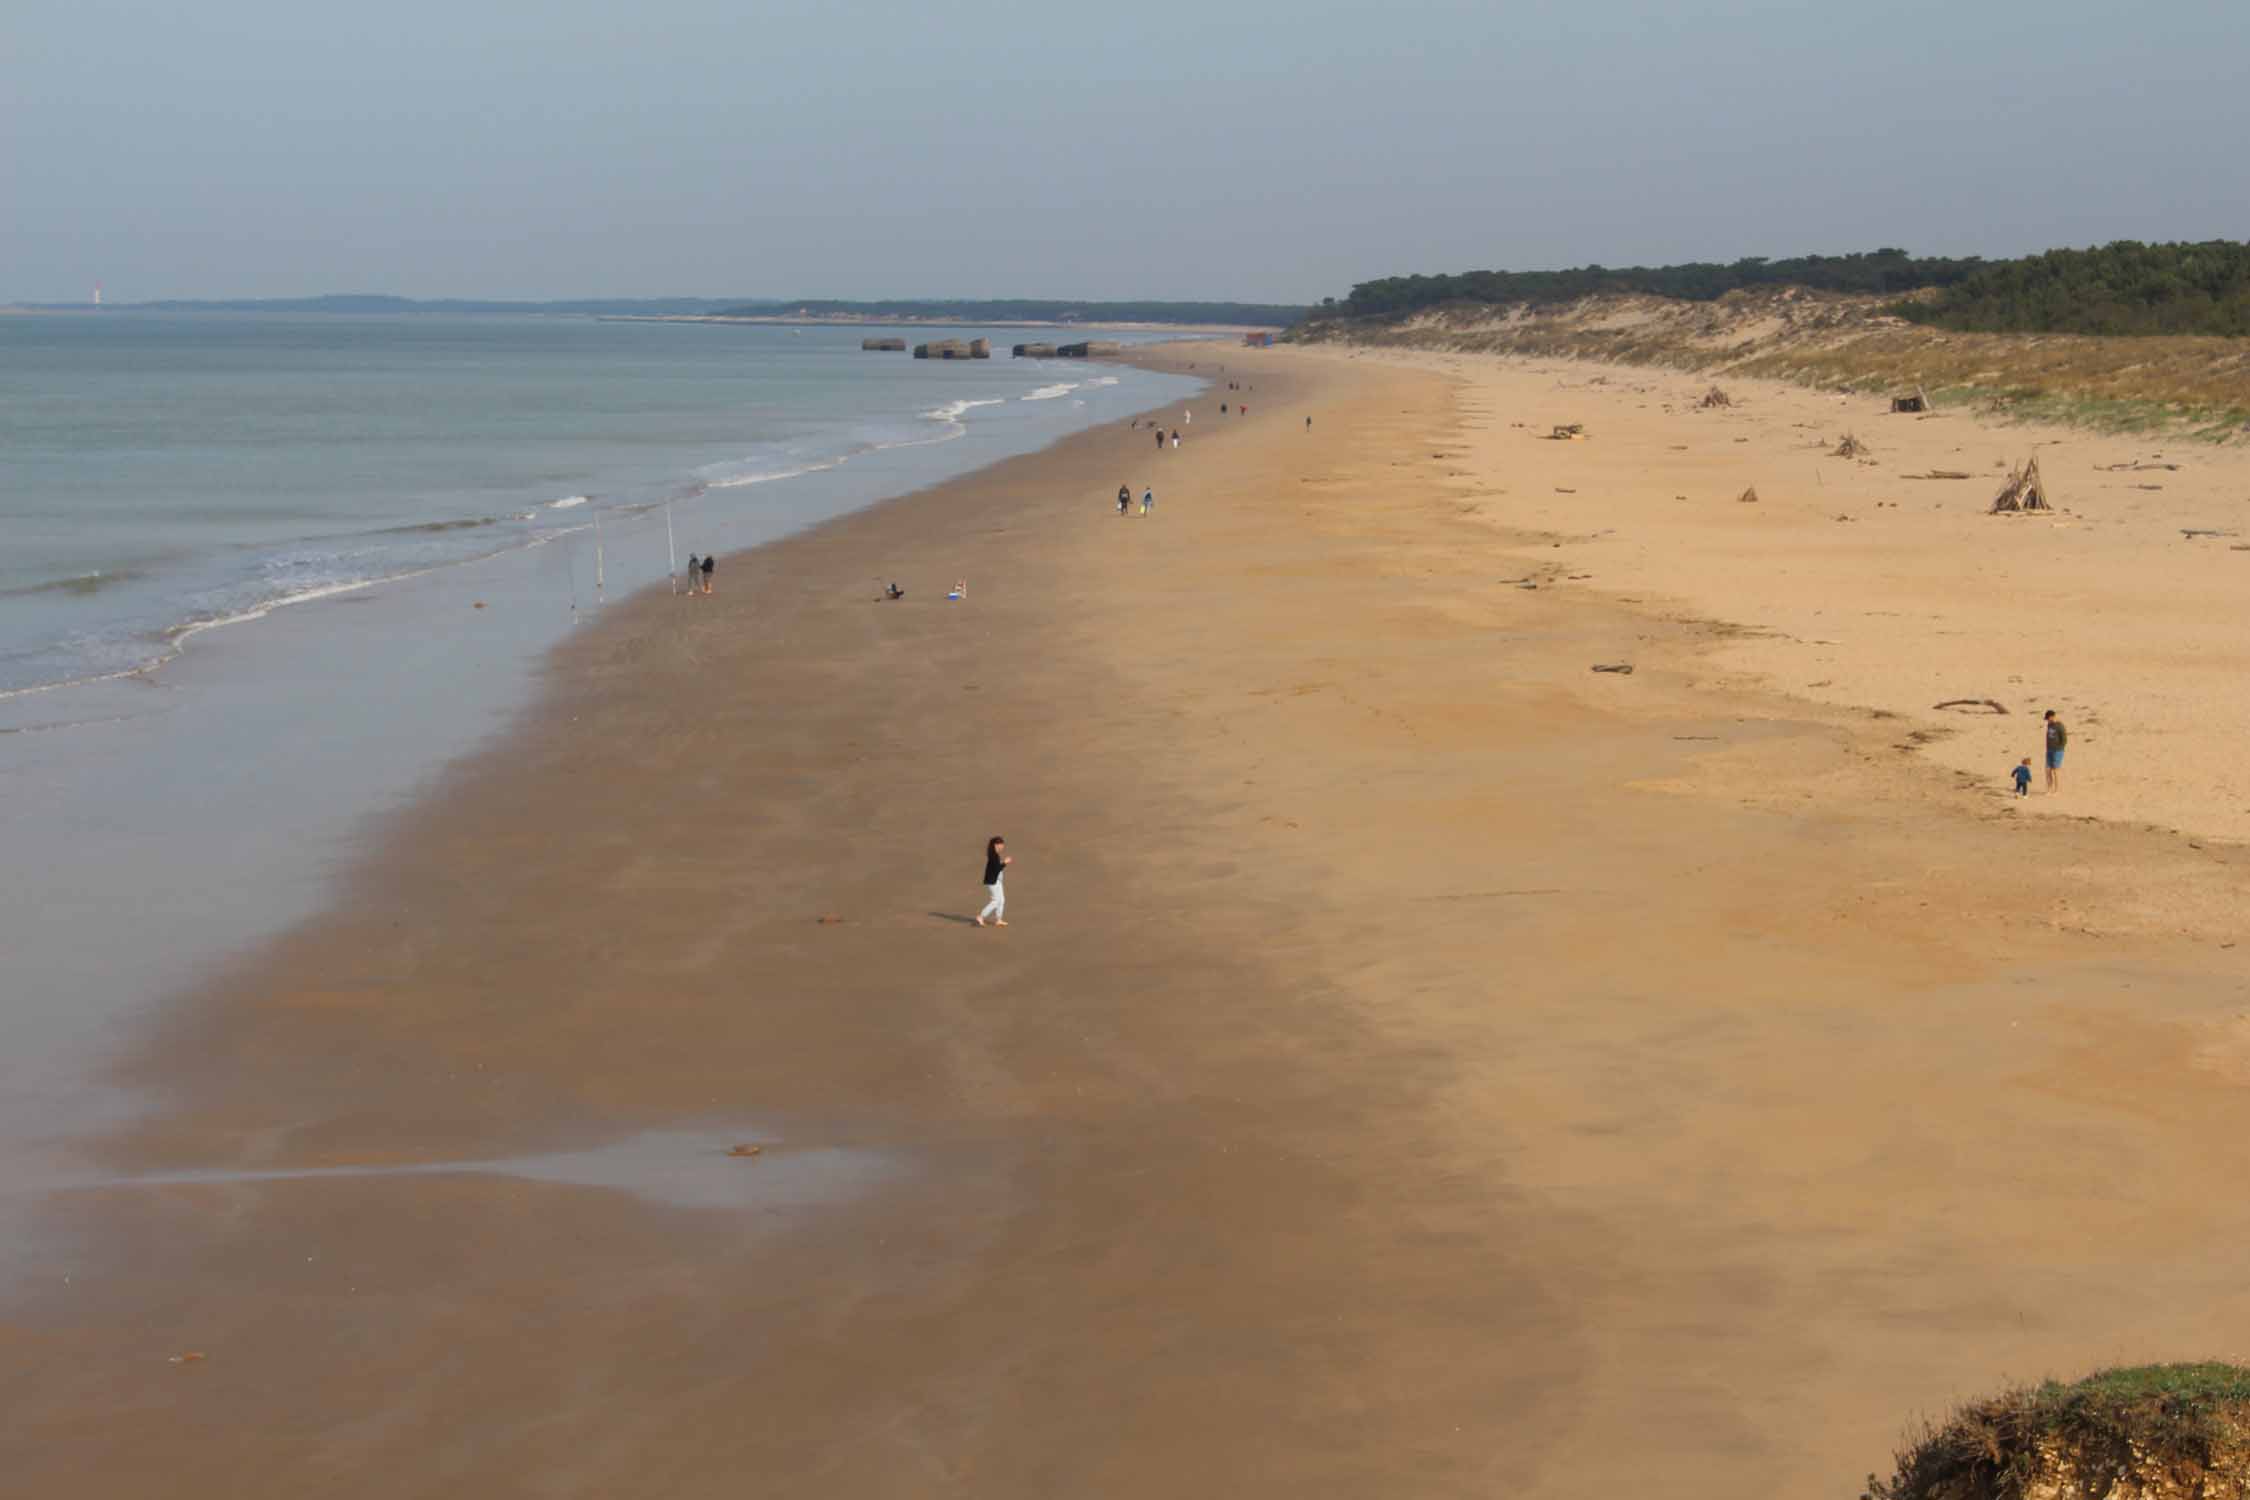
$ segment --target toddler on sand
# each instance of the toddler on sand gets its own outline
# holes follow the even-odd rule
[[[2032,762],[2030,758],[2026,758],[2011,771],[2016,793],[2020,797],[2028,795],[2032,776]]]

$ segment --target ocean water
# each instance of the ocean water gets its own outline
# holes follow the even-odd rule
[[[148,1104],[107,1084],[109,1060],[139,1054],[152,1011],[324,904],[376,820],[408,801],[450,762],[516,722],[549,649],[628,591],[663,584],[677,554],[732,551],[1193,394],[1200,382],[1104,362],[933,362],[859,350],[864,330],[499,318],[116,314],[0,317],[0,841],[0,1187],[54,1178],[85,1133]],[[870,559],[869,570],[926,592],[946,584],[907,558]],[[919,329],[910,338],[989,335],[1005,349],[1007,330]],[[1105,514],[1114,480],[1087,496],[1091,512]]]
[[[1093,364],[1024,361],[930,362],[860,351],[861,329],[642,323],[580,319],[121,314],[0,318],[0,696],[149,668],[201,632],[337,592],[538,545],[673,506],[675,529],[710,530],[763,500],[751,491],[898,450],[1051,438],[1126,400],[1158,378]],[[916,339],[978,330],[918,330]]]

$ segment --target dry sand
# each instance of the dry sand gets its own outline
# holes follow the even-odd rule
[[[1882,400],[1730,378],[1731,408],[1700,409],[1708,377],[1562,361],[1384,353],[1378,357],[1461,377],[1469,421],[1450,467],[1460,492],[1500,525],[1564,543],[1549,562],[1604,593],[1631,595],[1739,626],[1743,634],[1710,660],[1717,682],[1748,679],[1823,703],[1891,712],[1926,732],[1922,754],[1999,796],[2007,770],[2026,755],[2043,768],[2039,713],[2052,707],[2072,729],[2063,796],[2029,798],[2020,812],[2100,817],[2240,840],[2250,836],[2250,631],[2250,447],[1982,421],[1966,410],[1891,416]],[[1988,507],[2011,467],[2036,454],[2057,508],[2051,515],[1992,516]],[[1932,709],[1957,698],[1998,700],[2011,714]],[[1587,423],[1584,442],[1543,441],[1556,423]],[[1855,460],[1834,452],[1848,434],[1871,450]],[[1967,480],[1917,479],[1936,470],[1970,474]],[[1735,503],[1752,486],[1759,504]]]
[[[1558,390],[1556,373],[1410,370],[1330,355],[1230,352],[1179,453],[1113,427],[726,563],[714,599],[637,598],[558,654],[540,713],[376,840],[344,903],[181,1011],[130,1067],[158,1107],[97,1154],[104,1170],[283,1173],[59,1192],[9,1269],[0,1466],[25,1493],[81,1495],[1851,1495],[1912,1417],[2008,1377],[2243,1351],[2250,998],[2225,919],[2242,893],[2237,852],[2112,823],[2020,816],[1956,785],[1892,720],[1777,694],[1863,657],[1715,625],[1651,527],[1665,483],[1717,509],[1753,481],[1768,500],[1679,532],[1738,578],[1814,565],[1819,503],[1726,462],[1763,400],[1699,452],[1649,394]],[[2098,806],[2130,717],[2053,662],[1969,642],[1979,695],[2013,671],[2081,717],[2071,765]],[[318,1168],[516,1157],[639,1139],[614,1166],[336,1177]],[[1870,610],[1918,608],[1824,560],[1822,609],[1922,646]],[[1001,831],[1016,855],[1007,932],[973,929],[981,842]],[[1969,518],[1977,484],[1936,521],[2050,558],[2091,533]],[[1550,446],[1507,428],[1552,407],[1595,436]],[[1835,534],[1901,537],[1918,510],[1884,508]],[[1114,516],[1118,483],[1157,489],[1154,518]],[[1249,419],[1219,418],[1226,377],[1255,381]],[[2174,924],[2156,892],[2202,903]]]

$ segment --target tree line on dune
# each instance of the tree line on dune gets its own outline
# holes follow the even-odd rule
[[[2250,336],[2250,244],[2229,241],[2153,244],[2121,241],[2087,250],[2055,250],[2018,259],[1917,257],[1895,247],[1855,254],[1621,268],[1594,265],[1558,271],[1487,271],[1383,278],[1355,285],[1347,299],[1326,299],[1312,316],[1394,318],[1452,304],[1551,306],[1598,294],[1640,293],[1685,301],[1711,301],[1743,289],[1794,287],[1836,293],[1897,297],[1935,292],[1895,304],[1889,311],[1916,322],[1958,331]]]
[[[1730,292],[1768,286],[1796,286],[1831,292],[1898,294],[1955,283],[1982,264],[1978,260],[1917,258],[1898,248],[1837,256],[1805,256],[1780,260],[1749,256],[1731,263],[1695,262],[1669,266],[1613,268],[1595,265],[1556,271],[1477,271],[1447,275],[1391,277],[1358,284],[1343,302],[1322,305],[1348,316],[1392,316],[1453,302],[1550,305],[1604,293],[1638,293],[1690,301],[1712,301]]]
[[[2218,241],[2152,244],[2126,240],[2087,250],[2056,250],[2016,260],[1985,263],[1934,300],[1900,307],[1898,313],[1915,321],[1958,331],[2059,332],[2104,335],[2199,335],[2250,336],[2250,243]]]

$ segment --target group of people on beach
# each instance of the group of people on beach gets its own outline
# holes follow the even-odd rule
[[[708,595],[713,592],[713,576],[715,572],[715,559],[710,556],[699,557],[691,551],[686,568],[687,592],[691,597],[698,593]]]
[[[2067,729],[2055,711],[2050,709],[2044,713],[2046,791],[2051,794],[2059,792],[2061,771],[2068,739]],[[2033,762],[2028,756],[2011,771],[2016,796],[2029,796]]]
[[[1117,513],[1121,516],[1130,515],[1131,493],[1128,485],[1121,485],[1117,494]],[[1140,513],[1145,516],[1152,513],[1154,504],[1153,488],[1145,488],[1141,498]]]

